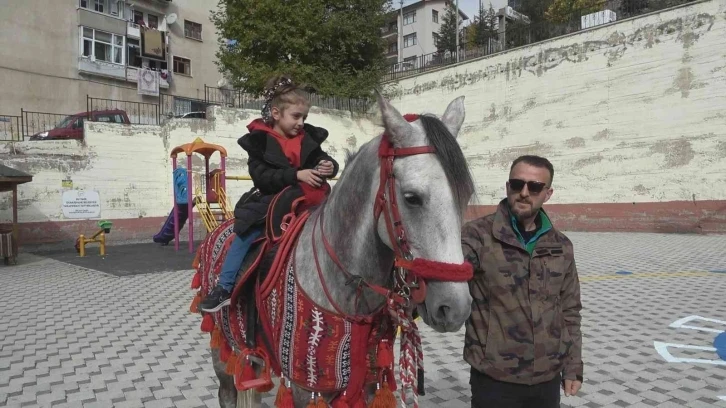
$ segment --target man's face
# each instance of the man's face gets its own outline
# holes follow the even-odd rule
[[[541,208],[544,203],[548,201],[552,194],[551,181],[550,174],[547,168],[534,166],[520,162],[510,172],[509,180],[506,184],[508,202],[512,213],[518,220],[526,219],[535,215]]]

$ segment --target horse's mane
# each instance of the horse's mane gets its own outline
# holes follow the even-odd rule
[[[440,119],[432,115],[427,114],[419,116],[429,142],[436,150],[435,154],[441,164],[444,171],[452,188],[455,199],[459,208],[463,211],[466,207],[475,190],[475,185],[468,164],[456,139]]]

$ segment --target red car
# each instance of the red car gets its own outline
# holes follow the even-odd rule
[[[81,140],[84,136],[84,121],[89,120],[97,122],[131,124],[125,110],[115,110],[103,110],[80,113],[68,116],[52,129],[47,131],[37,133],[30,137],[30,140],[65,140],[72,139]]]

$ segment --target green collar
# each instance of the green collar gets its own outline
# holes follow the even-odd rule
[[[524,247],[527,252],[531,255],[536,245],[538,239],[552,228],[551,221],[543,209],[540,209],[538,215],[539,224],[541,224],[535,234],[526,243],[519,229],[517,220],[510,211],[510,222],[513,229],[514,230],[519,241]]]

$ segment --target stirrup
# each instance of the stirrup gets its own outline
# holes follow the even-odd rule
[[[246,391],[252,389],[266,388],[271,389],[274,385],[271,378],[271,368],[269,356],[262,348],[258,347],[254,349],[247,348],[241,351],[238,361],[240,368],[235,374],[234,378],[235,386],[238,391]],[[261,365],[261,373],[259,378],[244,378],[244,365],[248,364],[253,368],[253,363],[257,363]]]

